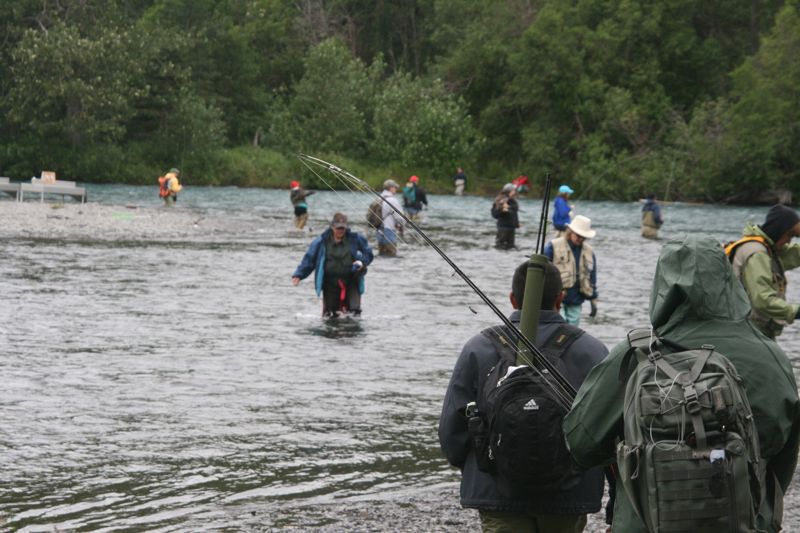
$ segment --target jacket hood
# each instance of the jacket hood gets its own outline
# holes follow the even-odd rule
[[[735,276],[721,245],[712,238],[688,236],[682,239],[670,241],[664,245],[658,260],[652,288],[650,303],[650,317],[652,326],[662,335],[685,321],[704,320],[726,320],[735,321],[744,320],[750,312],[749,300],[741,284]]]

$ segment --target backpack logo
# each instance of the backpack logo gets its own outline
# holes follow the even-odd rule
[[[532,398],[524,405],[523,410],[527,411],[532,410],[539,410],[539,406],[536,402],[534,398]]]

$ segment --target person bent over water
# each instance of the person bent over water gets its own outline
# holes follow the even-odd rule
[[[292,276],[292,284],[296,286],[313,271],[315,275],[315,289],[318,296],[322,295],[323,303],[323,316],[336,316],[340,313],[347,312],[357,315],[361,312],[360,300],[365,288],[364,277],[367,271],[367,266],[373,261],[373,253],[365,236],[349,229],[346,215],[337,212],[333,217],[330,227],[313,240],[304,256]]]

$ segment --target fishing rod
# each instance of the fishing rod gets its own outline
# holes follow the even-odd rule
[[[576,395],[577,391],[559,371],[525,335],[499,309],[491,300],[419,226],[389,202],[385,202],[384,198],[364,181],[345,170],[333,164],[318,158],[305,154],[298,154],[298,159],[305,164],[313,164],[324,168],[338,176],[345,177],[358,186],[361,191],[369,193],[380,199],[383,205],[388,205],[396,215],[401,218],[444,260],[498,317],[527,352],[533,356],[533,360],[526,361],[530,366],[538,371],[554,389],[562,402],[568,410]]]

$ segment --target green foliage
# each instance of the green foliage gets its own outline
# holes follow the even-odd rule
[[[304,64],[305,70],[303,76],[294,87],[294,94],[289,98],[284,111],[277,116],[271,132],[273,139],[283,147],[292,151],[336,152],[356,156],[365,156],[370,113],[373,108],[378,78],[382,68],[381,62],[375,62],[371,68],[350,54],[340,39],[328,39],[311,49]]]
[[[288,175],[304,172],[293,156],[299,151],[330,157],[378,185],[387,177],[421,176],[429,191],[447,191],[455,164],[467,166],[472,191],[491,190],[522,172],[536,180],[548,173],[573,184],[581,198],[631,199],[651,191],[666,199],[749,200],[768,189],[787,188],[800,193],[800,135],[796,116],[800,116],[800,21],[796,2],[728,0],[512,0],[402,0],[378,3],[367,0],[106,0],[61,1],[7,0],[0,7],[0,112],[6,118],[0,132],[0,173],[23,179],[52,168],[61,176],[87,181],[149,183],[167,167],[179,165],[193,184],[284,186]]]
[[[375,140],[371,145],[378,160],[395,161],[407,167],[424,169],[436,175],[449,175],[458,163],[470,157],[476,133],[462,103],[446,90],[438,79],[430,82],[399,72],[386,82],[377,102],[374,123]]]

